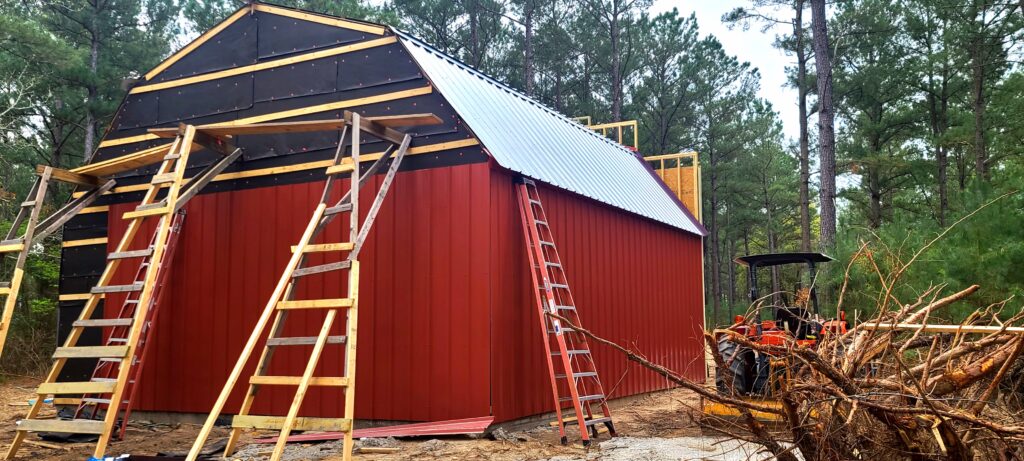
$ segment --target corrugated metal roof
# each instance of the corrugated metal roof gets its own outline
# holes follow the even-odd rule
[[[505,168],[584,196],[698,235],[704,235],[706,231],[653,173],[648,166],[629,150],[549,108],[498,82],[407,34],[396,31],[403,43],[437,89],[450,103],[498,163]]]

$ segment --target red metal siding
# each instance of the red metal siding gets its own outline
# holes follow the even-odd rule
[[[356,414],[358,418],[419,421],[487,416],[490,412],[489,361],[490,334],[488,305],[491,263],[488,249],[490,218],[488,194],[489,165],[483,163],[399,173],[361,255],[362,268]],[[199,195],[186,207],[188,213],[143,381],[138,409],[145,410],[206,413],[213,403],[289,257],[289,247],[298,239],[320,194],[322,182]],[[316,388],[308,393],[302,414],[314,416],[340,415],[342,403],[340,390]],[[253,412],[283,414],[291,399],[295,388],[265,386]],[[308,356],[310,347],[279,348],[271,374],[299,374]],[[336,274],[306,283],[301,298],[336,297],[344,291],[344,281]],[[291,315],[285,335],[311,335],[321,323],[314,313],[303,312]],[[112,206],[108,247],[114,248],[126,225],[119,217],[133,205]],[[340,346],[330,346],[317,375],[340,375]],[[364,215],[383,176],[377,176],[361,194]],[[343,241],[340,221],[328,229],[324,242]],[[226,411],[235,412],[245,388],[240,384]],[[133,275],[124,270],[118,278],[125,282]]]
[[[703,380],[701,249],[700,238],[563,191],[542,185],[540,193],[585,327],[610,340],[635,348],[647,357],[694,380]],[[497,170],[491,176],[491,211],[492,322],[491,347],[493,412],[499,422],[553,410],[540,333],[537,329],[525,251],[511,175]],[[593,352],[606,390],[614,398],[667,388],[670,384],[655,374],[628,363],[620,353],[592,343]]]

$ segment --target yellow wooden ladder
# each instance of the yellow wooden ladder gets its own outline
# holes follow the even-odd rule
[[[297,430],[337,431],[345,433],[344,460],[351,459],[355,396],[356,347],[359,295],[359,253],[410,143],[411,138],[372,120],[361,118],[358,114],[346,112],[340,140],[331,166],[326,169],[327,178],[322,195],[298,243],[291,247],[292,254],[223,389],[188,455],[188,460],[196,460],[249,360],[273,319],[254,373],[249,379],[247,392],[238,414],[233,418],[231,433],[223,456],[228,457],[235,450],[242,428],[279,431],[279,437],[270,459],[280,459],[290,432]],[[343,416],[339,418],[300,417],[298,413],[309,386],[332,386],[345,388],[345,403]],[[296,286],[305,276],[347,270],[347,292],[343,297],[327,299],[295,299]],[[261,386],[296,386],[297,390],[286,415],[278,416],[249,414]],[[272,356],[279,347],[312,346],[310,356],[299,376],[274,376],[267,373]],[[281,337],[288,314],[296,310],[316,310],[324,313],[321,327],[315,335],[302,337]],[[368,179],[390,160],[390,167],[362,225],[359,220],[359,191]],[[344,345],[344,373],[340,376],[312,376],[327,345]],[[360,153],[360,134],[364,131],[392,144],[361,176]],[[347,213],[349,218],[348,242],[312,243],[333,219]],[[306,265],[308,254],[325,252],[348,254],[341,261],[311,266]],[[332,207],[329,202],[333,185],[343,179],[342,175],[350,177],[350,190]],[[345,336],[332,336],[330,332],[339,314],[346,316]],[[407,126],[400,117],[387,120],[393,126]],[[344,156],[346,134],[350,135],[350,155]]]
[[[38,176],[4,239],[0,241],[0,256],[14,255],[13,268],[6,282],[0,282],[0,296],[3,300],[3,310],[0,316],[0,355],[3,350],[13,317],[19,291],[24,278],[24,269],[28,255],[35,244],[39,243],[47,236],[59,228],[83,209],[92,203],[100,196],[113,188],[115,183],[112,179],[101,183],[96,177],[74,174],[67,171],[47,166],[40,166],[37,172]],[[70,202],[40,221],[51,180],[58,180],[89,188],[87,192]],[[19,230],[24,223],[26,229],[19,234]]]
[[[136,349],[142,336],[153,329],[143,321],[152,307],[154,290],[161,271],[168,269],[161,264],[174,220],[174,216],[188,200],[240,155],[240,150],[236,149],[208,166],[185,185],[185,171],[197,134],[194,126],[186,125],[180,127],[174,141],[170,144],[139,205],[122,216],[129,224],[116,249],[108,257],[107,266],[92,289],[81,313],[64,343],[53,355],[54,364],[43,382],[37,389],[37,397],[25,419],[18,422],[16,435],[4,459],[12,459],[29,432],[48,432],[94,434],[99,435],[93,458],[102,459],[123,406],[124,393],[131,371],[139,359]],[[100,420],[86,418],[66,419],[38,419],[39,413],[47,396],[83,395],[104,396],[109,408]],[[57,382],[59,376],[68,359],[95,359],[114,363],[117,368],[116,378],[81,382]],[[93,314],[108,293],[134,293],[132,299],[137,305],[129,322],[113,322],[109,319],[93,319]],[[79,341],[87,328],[127,327],[129,332],[120,345],[80,346]],[[111,285],[118,267],[126,260],[138,260],[141,281],[126,285]],[[144,239],[149,248],[131,249],[145,221],[150,218],[157,219],[158,224],[151,239]]]

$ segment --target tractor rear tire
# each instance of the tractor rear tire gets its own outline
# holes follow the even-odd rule
[[[716,387],[721,394],[748,395],[753,384],[753,370],[754,354],[752,350],[729,340],[727,336],[723,335],[718,338],[718,351],[728,370],[716,369]],[[729,382],[731,378],[731,387]]]

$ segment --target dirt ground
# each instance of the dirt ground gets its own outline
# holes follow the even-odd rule
[[[489,436],[372,440],[364,444],[397,448],[396,452],[385,454],[356,453],[355,459],[370,461],[414,460],[561,460],[678,460],[683,459],[742,460],[760,457],[753,447],[702,433],[692,418],[700,401],[689,391],[671,390],[628,400],[611,402],[619,437],[610,440],[604,433],[588,450],[578,443],[562,446],[556,429],[546,420],[502,428]],[[107,456],[123,454],[151,455],[188,451],[200,426],[188,424],[168,425],[134,421],[129,426],[126,440],[112,443]],[[16,421],[24,417],[38,380],[26,378],[11,379],[0,385],[0,424],[4,446],[13,438]],[[39,438],[31,434],[19,452],[18,460],[43,459],[66,461],[80,461],[91,456],[93,443],[61,444],[59,449],[33,444]],[[291,460],[340,460],[341,441],[316,444],[290,444],[284,458]],[[252,439],[267,434],[252,432],[245,435],[232,459],[245,460],[265,460],[272,446],[249,443]],[[217,427],[209,440],[213,442],[226,437],[227,430]],[[54,415],[53,408],[48,406],[43,415]]]

